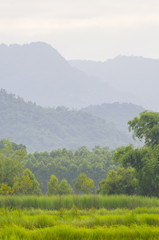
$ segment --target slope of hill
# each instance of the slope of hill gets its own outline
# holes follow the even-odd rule
[[[126,93],[122,90],[120,91],[106,82],[102,82],[98,77],[89,76],[83,72],[73,67],[53,48],[50,45],[40,42],[21,45],[12,45],[8,46],[4,44],[0,45],[0,88],[5,88],[8,92],[12,92],[28,101],[32,101],[42,106],[51,107],[62,105],[70,107],[79,108],[93,104],[101,104],[105,102],[112,102],[116,101],[125,102],[125,101],[134,102],[136,98],[130,94]]]
[[[104,121],[104,120],[82,111],[70,111],[63,107],[59,107],[55,109],[51,108],[44,108],[30,102],[26,103],[22,98],[17,98],[11,94],[7,94],[5,90],[0,90],[0,123],[1,127],[0,134],[0,138],[6,138],[11,137],[11,141],[12,141],[26,145],[28,150],[32,152],[35,151],[49,151],[53,149],[62,148],[76,149],[77,148],[84,145],[88,148],[92,148],[96,145],[107,146],[111,148],[115,148],[118,146],[128,144],[131,140],[127,135],[118,130],[111,124]]]
[[[144,108],[140,106],[129,103],[123,103],[121,104],[117,102],[116,103],[108,104],[96,105],[92,105],[82,109],[82,111],[89,113],[93,115],[101,118],[105,120],[110,123],[110,122],[114,123],[117,128],[122,131],[128,132],[128,124],[127,126],[128,121],[133,119],[134,117],[139,115],[140,113],[144,111]]]
[[[158,92],[159,86],[159,59],[150,59],[141,57],[129,56],[131,57],[125,56],[117,56],[119,57],[102,62],[86,61],[76,60],[68,61],[72,66],[77,68],[84,72],[89,76],[94,76],[99,78],[105,82],[105,81],[113,87],[116,87],[119,91],[130,92],[137,96],[136,101],[129,101],[145,107],[152,110],[159,111],[159,96]]]

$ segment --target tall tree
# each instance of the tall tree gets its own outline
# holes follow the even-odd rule
[[[130,144],[130,146],[118,148],[114,155],[114,159],[116,162],[120,162],[123,167],[133,167],[136,171],[136,176],[139,182],[139,186],[140,194],[144,195],[155,196],[159,196],[159,113],[151,112],[142,112],[139,118],[135,117],[132,121],[129,121],[129,129],[134,131],[134,136],[140,139],[145,141],[145,145],[143,147],[134,149]]]
[[[15,149],[13,145],[9,140],[3,139],[3,146],[0,150],[0,184],[6,184],[11,187],[14,185],[15,178],[21,174],[23,167],[22,163],[26,155],[26,151],[24,148],[16,149]]]
[[[138,191],[138,181],[136,178],[135,174],[135,170],[132,168],[118,168],[118,170],[117,171],[113,170],[110,171],[106,179],[101,181],[99,184],[99,188],[98,192],[104,194],[129,194],[127,195],[136,194]]]
[[[141,113],[139,118],[137,117],[136,117],[132,120],[128,122],[130,132],[132,129],[134,133],[133,135],[139,139],[140,140],[144,140],[146,145],[151,146],[155,146],[153,145],[159,144],[159,113],[157,112],[149,112],[145,111]]]
[[[70,185],[70,183],[69,185],[66,179],[63,179],[59,185],[58,188],[58,192],[60,195],[73,194],[74,193]]]
[[[31,195],[34,194],[39,195],[41,194],[41,190],[39,188],[39,184],[32,172],[28,169],[25,169],[23,172],[21,177],[17,179],[16,180],[13,187],[14,191],[14,193],[19,194],[27,195]]]
[[[58,184],[59,182],[56,176],[55,175],[51,175],[50,180],[50,182],[49,180],[47,187],[48,185],[48,190],[47,194],[49,195],[53,195],[58,194]]]
[[[87,177],[86,174],[82,173],[78,176],[76,183],[75,184],[75,188],[78,192],[82,192],[87,194],[89,193],[93,193],[95,191],[95,187],[94,182],[92,179]]]

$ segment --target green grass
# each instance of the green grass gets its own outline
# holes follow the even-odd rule
[[[70,209],[74,206],[75,206],[79,209],[90,209],[94,207],[94,208],[98,209],[102,208],[111,209],[121,208],[134,209],[138,207],[159,207],[159,199],[155,198],[142,197],[138,196],[113,195],[113,196],[91,195],[70,195],[66,196],[39,196],[41,197],[33,196],[20,196],[0,197],[0,208],[6,207],[9,208],[14,209],[21,208],[19,209],[30,208],[41,209],[54,210],[58,210],[62,208]]]
[[[105,228],[101,228],[101,227],[93,229],[79,228],[78,229],[72,226],[62,225],[61,226],[57,226],[52,228],[47,229],[42,229],[28,230],[21,228],[17,227],[5,228],[3,229],[1,234],[0,235],[0,239],[21,240],[25,239],[34,240],[69,240],[103,240],[107,239],[112,240],[116,239],[120,240],[121,239],[130,240],[134,239],[137,240],[141,239],[146,240],[159,239],[159,229],[154,227],[142,226],[136,227],[138,226],[127,227],[125,226]]]
[[[159,226],[159,209],[154,210],[154,207],[148,211],[139,209],[129,211],[125,209],[118,209],[109,211],[104,209],[102,211],[93,209],[94,210],[80,210],[76,209],[76,212],[73,207],[71,210],[61,209],[58,211],[34,210],[35,209],[29,210],[14,210],[2,209],[0,212],[0,228],[8,225],[13,226],[15,225],[21,227],[28,229],[52,227],[60,225],[65,225],[65,224],[77,227],[82,227],[93,228],[99,226],[110,226],[114,225],[115,226],[119,225],[130,226],[135,224],[140,225]]]
[[[65,209],[61,209],[58,211],[51,211],[38,209],[22,210],[19,209],[15,210],[1,209],[0,214],[0,239],[9,239],[13,240],[26,239],[51,239],[58,240],[67,239],[71,240],[80,239],[96,240],[113,239],[159,239],[159,208],[140,208],[133,210],[124,209],[108,210],[104,209],[78,210],[73,208],[69,210]]]
[[[159,239],[159,200],[156,198],[147,198],[135,196],[130,197],[126,196],[121,196],[77,195],[72,196],[67,196],[37,197],[31,196],[25,197],[21,196],[5,197],[0,197],[0,240],[21,240],[25,239],[52,240],[85,240],[126,239],[145,239],[143,240]]]

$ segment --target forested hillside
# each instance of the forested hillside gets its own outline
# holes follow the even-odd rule
[[[87,113],[81,111],[77,111],[69,110],[63,107],[51,108],[44,108],[30,102],[26,103],[22,98],[18,98],[11,94],[7,94],[5,90],[0,90],[0,123],[1,127],[0,134],[0,138],[6,138],[10,137],[12,141],[17,143],[21,143],[27,146],[28,151],[50,151],[53,149],[61,148],[76,149],[81,146],[85,146],[92,149],[95,145],[106,146],[111,148],[115,148],[122,145],[128,144],[131,140],[126,134],[124,134],[115,128],[113,124],[107,123],[104,120]]]
[[[128,132],[128,124],[127,124],[129,120],[134,118],[134,116],[138,116],[140,113],[144,111],[144,108],[140,106],[134,104],[128,103],[120,103],[116,102],[111,104],[110,103],[106,103],[101,105],[91,105],[87,107],[82,109],[84,111],[93,115],[101,118],[105,120],[110,123],[110,122],[114,123],[116,127],[120,130]]]

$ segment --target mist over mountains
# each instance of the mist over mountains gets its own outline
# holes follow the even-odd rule
[[[157,82],[155,77],[151,79],[152,84],[151,88],[155,87],[154,92],[150,88],[148,74],[145,83],[141,76],[143,75],[136,76],[139,70],[144,73],[146,70],[144,63],[141,70],[138,60],[137,63],[134,57],[132,62],[130,58],[119,58],[103,63],[95,63],[83,62],[82,64],[86,65],[85,69],[79,67],[79,61],[67,61],[52,47],[45,43],[37,42],[35,43],[20,45],[17,44],[8,46],[4,44],[0,44],[0,88],[5,88],[8,92],[13,93],[24,98],[25,100],[35,102],[40,105],[54,107],[61,105],[73,108],[78,108],[85,107],[91,104],[97,104],[117,102],[130,102],[142,105],[143,102],[147,103],[152,92],[154,93],[151,102],[154,107],[157,105],[154,99],[157,101],[158,97],[156,94]],[[87,71],[87,65],[91,65],[92,72]],[[158,70],[156,66],[158,62],[154,60],[154,69]],[[140,93],[142,84],[143,91]],[[130,66],[132,71],[129,74]],[[148,95],[148,86],[150,95]]]
[[[11,140],[26,145],[29,151],[49,151],[53,149],[67,147],[65,148],[75,149],[84,145],[89,148],[93,148],[95,145],[106,146],[113,148],[133,142],[127,130],[127,122],[139,114],[144,108],[130,103],[142,102],[141,93],[137,98],[136,95],[140,91],[132,92],[136,88],[127,87],[127,77],[124,78],[124,65],[126,75],[131,75],[128,71],[132,62],[129,58],[128,63],[125,59],[115,59],[111,61],[109,68],[103,63],[76,61],[66,61],[56,50],[46,43],[39,42],[23,45],[12,45],[8,46],[4,44],[0,45],[0,88],[5,90],[0,90],[0,121],[1,125],[0,138],[4,138],[11,137]],[[134,68],[141,72],[134,58]],[[129,86],[133,83],[133,76],[129,80]],[[109,69],[109,77],[106,75]],[[134,85],[137,87],[136,79]],[[144,96],[145,90],[142,91]],[[121,104],[120,102],[126,102]]]
[[[50,151],[59,148],[66,148],[74,150],[82,146],[85,146],[90,149],[94,147],[95,145],[106,146],[113,148],[130,143],[132,140],[128,135],[121,130],[117,129],[115,125],[112,121],[107,122],[103,119],[92,115],[84,111],[78,111],[70,110],[64,107],[50,108],[46,108],[38,106],[36,104],[29,102],[25,102],[22,98],[16,97],[12,94],[8,94],[5,90],[0,90],[0,123],[1,127],[0,134],[0,138],[11,138],[12,141],[23,144],[27,146],[28,151],[32,152],[37,151]]]
[[[84,72],[89,76],[93,76],[97,77],[103,81],[114,87],[120,91],[130,93],[135,96],[135,100],[129,101],[143,106],[148,109],[153,109],[151,110],[159,111],[159,93],[158,95],[159,89],[159,59],[150,59],[141,57],[129,56],[119,56],[115,58],[108,60],[104,62],[86,61],[78,60],[74,60],[68,61],[71,65]]]
[[[117,102],[113,103],[107,103],[99,105],[91,105],[82,109],[82,111],[89,113],[94,116],[96,116],[100,118],[105,120],[108,123],[113,123],[117,129],[128,134],[129,133],[128,128],[128,121],[133,119],[135,116],[139,116],[139,114],[145,110],[143,107],[134,104],[128,103],[123,103],[121,104]]]

